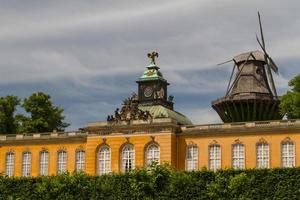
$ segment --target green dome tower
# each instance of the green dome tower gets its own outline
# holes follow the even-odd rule
[[[168,97],[167,88],[169,84],[166,79],[165,80],[163,76],[155,62],[155,57],[159,57],[157,52],[153,52],[148,54],[148,56],[151,60],[150,64],[147,67],[147,69],[140,78],[136,81],[138,84],[138,96],[140,105],[161,105],[173,110],[173,103],[172,101],[173,97],[171,96]]]

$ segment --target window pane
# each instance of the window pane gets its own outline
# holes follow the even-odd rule
[[[149,166],[154,162],[158,164],[160,163],[160,150],[158,145],[156,144],[150,144],[147,149],[146,154],[146,166]]]
[[[10,177],[14,175],[14,166],[15,154],[12,152],[10,152],[6,154],[6,168],[5,175]]]
[[[46,151],[42,151],[40,154],[40,175],[45,176],[49,175],[48,174],[48,167],[49,157],[49,153]]]
[[[281,153],[282,163],[282,167],[294,167],[295,165],[295,146],[293,142],[289,141],[282,143]]]
[[[76,170],[77,172],[82,171],[86,170],[85,169],[85,151],[81,150],[77,150],[79,151],[76,151]]]
[[[22,164],[22,176],[28,177],[29,175],[30,177],[31,167],[31,153],[29,152],[25,152],[23,153]]]
[[[188,147],[187,145],[186,152],[186,170],[190,171],[195,170],[199,169],[198,168],[198,147],[195,145],[189,145]]]
[[[67,170],[67,155],[66,151],[59,151],[58,153],[58,157],[57,160],[58,158],[57,162],[58,160],[57,167],[57,173],[59,174],[63,173],[67,171],[66,168]]]
[[[122,167],[122,171],[125,172],[129,171],[135,168],[135,154],[133,145],[128,144],[123,147],[121,157],[122,155],[121,159]]]
[[[215,171],[221,168],[221,149],[220,145],[214,144],[216,145],[210,145],[209,148],[209,167],[210,169]]]
[[[244,169],[245,167],[245,156],[244,151],[245,153],[245,148],[243,144],[235,144],[231,147],[233,148],[232,151],[232,160],[233,168],[236,169]]]
[[[257,145],[257,167],[260,168],[269,168],[269,145],[266,143],[260,143],[258,144]]]
[[[104,146],[100,148],[98,152],[98,173],[99,175],[104,174],[110,173],[111,171],[111,161],[110,148],[108,146]]]

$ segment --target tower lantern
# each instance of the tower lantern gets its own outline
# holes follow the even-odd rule
[[[156,64],[156,60],[155,60],[159,55],[157,52],[147,53],[148,58],[150,58],[150,63],[147,67],[147,69],[140,78],[136,81],[138,84],[138,93],[139,103],[142,105],[162,105],[172,110],[173,110],[173,103],[170,98],[168,100],[168,97],[167,88],[169,84],[162,74],[159,70],[159,68]]]

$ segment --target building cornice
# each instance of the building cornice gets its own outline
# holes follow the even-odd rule
[[[211,136],[251,135],[272,134],[281,134],[300,133],[300,119],[290,120],[263,121],[217,124],[216,124],[181,126],[177,125],[175,120],[169,119],[163,119],[157,120],[155,121],[143,121],[139,120],[128,123],[121,123],[115,124],[104,122],[98,122],[91,124],[80,132],[62,132],[40,133],[9,135],[0,135],[0,146],[17,145],[48,144],[71,143],[85,143],[88,137],[98,136],[113,137],[140,136],[138,135],[166,134],[176,134],[180,136],[206,137]]]
[[[160,119],[155,119],[146,121],[140,120],[136,120],[125,122],[127,121],[122,121],[117,123],[111,122],[97,122],[88,124],[88,126],[82,129],[83,131],[88,133],[89,135],[91,134],[104,135],[122,135],[122,134],[126,135],[151,133],[168,132],[172,132],[174,133],[180,131],[180,127],[181,126],[177,125],[176,121],[170,118],[164,118]]]
[[[245,122],[235,123],[213,124],[203,125],[185,126],[181,126],[181,131],[180,135],[195,135],[199,136],[218,135],[227,136],[225,135],[246,134],[250,135],[257,134],[266,134],[270,133],[271,134],[290,133],[294,132],[295,133],[300,133],[300,119],[296,119],[294,120],[281,120],[267,121]]]
[[[0,138],[0,146],[13,145],[20,145],[29,144],[27,145],[36,144],[44,144],[65,143],[85,143],[87,139],[87,133],[77,132],[53,132],[49,133],[40,133],[26,134],[6,135],[1,135]]]

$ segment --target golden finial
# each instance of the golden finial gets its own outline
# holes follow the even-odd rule
[[[155,65],[156,64],[155,61],[155,57],[158,57],[159,55],[157,52],[153,51],[154,52],[150,53],[147,54],[148,58],[152,59],[151,60],[151,63]]]

